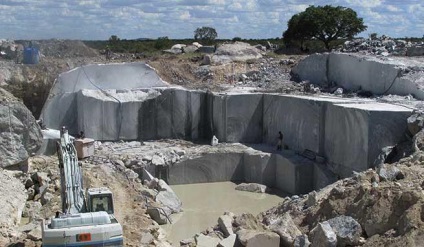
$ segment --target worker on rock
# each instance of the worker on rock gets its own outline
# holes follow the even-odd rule
[[[282,150],[283,140],[283,135],[281,131],[279,131],[278,135],[279,133],[278,139],[277,150]]]

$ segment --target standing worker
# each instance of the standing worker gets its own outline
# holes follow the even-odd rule
[[[282,150],[283,136],[282,132],[280,131],[279,130],[278,142],[277,146],[277,150]]]

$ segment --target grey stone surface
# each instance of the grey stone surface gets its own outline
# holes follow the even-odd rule
[[[158,208],[147,208],[146,213],[155,221],[160,225],[167,224],[168,220],[166,216],[164,211],[163,211]]]
[[[382,59],[370,56],[338,53],[332,53],[328,54],[314,54],[302,60],[292,72],[302,80],[308,80],[315,84],[327,84],[327,82],[332,82],[346,89],[355,90],[359,89],[369,91],[375,94],[382,94],[413,95],[418,99],[424,99],[424,91],[422,90],[424,83],[423,74],[424,76],[424,67],[423,63],[411,61],[403,60],[399,58],[393,59]],[[408,71],[408,66],[418,68],[414,71]]]
[[[159,192],[156,196],[155,200],[160,203],[164,206],[163,208],[166,212],[170,210],[170,213],[177,213],[182,211],[182,203],[178,197],[172,189],[172,188],[167,185],[166,182],[161,179],[160,181],[159,179]]]
[[[169,174],[168,182],[173,185],[180,184],[231,181],[236,182],[245,182],[254,181],[267,186],[274,187],[291,194],[306,193],[314,189],[314,162],[308,159],[298,155],[293,151],[289,150],[285,150],[277,154],[261,153],[260,151],[252,152],[249,150],[245,152],[215,152],[203,154],[202,156],[183,160],[176,163],[168,168]],[[255,163],[260,156],[268,157],[261,163]]]
[[[342,176],[350,176],[353,171],[362,171],[372,167],[382,148],[388,146],[393,146],[404,139],[404,134],[407,128],[407,124],[406,120],[411,113],[410,109],[400,106],[381,103],[367,103],[365,104],[340,104],[330,105],[327,110],[325,128],[325,154],[331,166],[332,171]]]
[[[52,97],[46,104],[44,111],[49,113],[53,125],[60,126],[64,123],[69,124],[74,133],[84,129],[86,136],[101,140],[145,140],[171,138],[194,140],[210,140],[214,134],[221,142],[265,143],[276,146],[278,131],[282,131],[284,136],[283,143],[291,150],[303,153],[307,150],[321,157],[319,162],[328,161],[330,171],[340,176],[349,176],[352,171],[359,171],[372,167],[382,148],[399,142],[403,135],[402,129],[406,127],[405,118],[411,111],[403,107],[363,100],[360,105],[357,99],[347,99],[331,97],[320,97],[240,93],[232,93],[220,94],[174,88],[161,88],[137,90],[129,90],[137,86],[146,86],[141,78],[135,83],[128,83],[129,89],[123,89],[126,82],[119,85],[119,89],[100,91],[85,79],[80,83],[68,82],[76,87],[75,90],[65,83],[73,75],[63,74],[52,90]],[[295,170],[307,169],[305,178],[311,179],[309,170],[313,170],[313,185],[309,188],[320,188],[332,180],[332,174],[318,166],[306,169],[309,165],[291,167],[299,161],[291,161],[288,170],[274,175],[275,171],[286,169],[287,162],[274,160],[273,156],[253,155],[231,165],[220,168],[210,164],[199,164],[200,158],[192,161],[189,170],[203,174],[197,182],[218,181],[244,181],[264,184],[268,186],[281,185],[291,191],[297,191],[288,177],[295,175]],[[97,73],[109,68],[116,74],[121,67],[130,74],[138,68],[146,73],[155,73],[146,79],[153,79],[157,77],[156,73],[143,65],[126,64],[113,67],[89,67],[85,69],[77,69],[69,74],[78,72],[87,77],[84,72],[90,68]],[[111,81],[106,81],[105,86],[113,89]],[[235,169],[244,170],[244,174],[234,173]],[[281,176],[289,180],[285,181],[275,179]],[[180,168],[175,167],[171,173],[177,173]],[[171,184],[183,183],[174,179]],[[156,86],[165,85],[157,81]],[[247,169],[239,166],[240,161]],[[78,90],[78,97],[74,96]],[[176,163],[176,159],[169,163]]]
[[[207,153],[200,157],[182,161],[170,167],[169,168],[169,180],[170,185],[181,184],[215,182],[230,181],[243,181],[243,168],[242,163],[243,157],[243,153],[212,153],[214,154]]]
[[[342,215],[328,220],[328,222],[336,234],[337,236],[337,246],[355,246],[360,244],[360,238],[362,234],[362,228],[360,224],[356,220],[349,216]]]
[[[71,134],[79,133],[77,127],[77,117],[78,111],[76,99],[76,93],[81,90],[128,90],[141,88],[166,87],[168,84],[160,79],[156,72],[149,66],[144,63],[129,63],[125,64],[89,65],[83,67],[79,67],[70,71],[63,73],[56,79],[55,83],[43,108],[40,119],[42,118],[47,128],[60,129],[61,126],[67,126]],[[87,107],[86,103],[84,106]]]
[[[207,97],[206,93],[198,91],[193,91],[177,89],[170,89],[168,90],[160,90],[160,96],[149,100],[143,103],[138,113],[139,119],[139,136],[142,140],[146,140],[166,138],[174,138],[196,140],[208,138],[212,136],[208,130],[209,126],[207,119],[208,108],[207,107]]]
[[[266,185],[264,185],[256,183],[242,183],[238,185],[234,188],[237,190],[250,192],[261,193],[265,193],[267,188]]]
[[[278,234],[280,237],[281,244],[284,246],[292,246],[294,242],[297,237],[302,235],[302,234],[293,221],[289,213],[285,213],[274,221],[270,222],[269,229]]]
[[[287,150],[283,150],[281,155],[276,155],[276,169],[275,176],[276,182],[275,187],[285,192],[292,194],[302,194],[307,193],[313,189],[313,184],[314,176],[313,171],[314,163],[308,159],[298,155],[296,155],[294,151]]]
[[[225,215],[221,215],[218,219],[218,224],[221,230],[225,235],[227,237],[233,234],[234,233],[232,227],[233,218],[229,215],[223,214]]]
[[[30,154],[36,152],[41,147],[42,141],[42,136],[40,127],[36,122],[31,112],[27,109],[23,103],[19,101],[11,94],[0,87],[0,167],[4,168],[19,164],[27,160]]]
[[[263,103],[263,94],[243,94],[241,95],[227,95],[223,100],[223,108],[222,112],[223,116],[224,133],[218,133],[217,137],[221,140],[227,142],[257,143],[262,143]],[[216,119],[214,114],[214,121],[220,121]]]
[[[391,164],[382,164],[377,170],[378,176],[379,174],[380,181],[393,181],[397,179],[397,177],[400,172],[400,171],[395,165]]]
[[[2,200],[2,205],[0,208],[0,225],[5,228],[11,228],[15,227],[19,225],[24,208],[27,197],[24,186],[21,181],[14,177],[12,172],[7,171],[0,168],[0,193]]]
[[[200,234],[195,236],[196,244],[196,246],[201,247],[209,247],[216,246],[219,244],[220,240],[219,238],[209,237],[211,236],[206,236],[202,234]]]
[[[424,113],[419,111],[414,111],[412,115],[407,119],[408,127],[408,129],[411,135],[413,136],[419,132],[424,126]]]
[[[138,140],[138,121],[139,119],[138,112],[143,102],[158,95],[158,92],[154,91],[107,90],[106,93],[98,90],[85,90],[78,91],[76,100],[77,110],[77,129],[84,131],[86,136],[97,140]]]
[[[256,217],[249,213],[242,213],[234,218],[233,226],[235,227],[235,231],[236,233],[241,230],[244,229],[252,230],[261,232],[265,230],[265,228],[262,223],[258,221]]]
[[[200,46],[198,50],[200,53],[204,53],[211,54],[215,52],[215,47],[213,46],[201,46],[201,48]]]
[[[240,242],[245,246],[248,247],[259,247],[257,246],[266,247],[279,247],[280,245],[280,236],[277,234],[273,232],[268,232],[242,229],[236,233]]]
[[[216,50],[214,55],[211,60],[216,64],[222,64],[231,62],[235,61],[239,61],[244,62],[248,60],[257,59],[261,58],[262,56],[259,50],[253,46],[247,43],[241,42],[237,42],[233,43],[228,43],[220,45]]]
[[[258,183],[263,184],[272,188],[275,184],[275,172],[276,166],[275,155],[271,155],[270,153],[264,153],[246,152],[243,157],[244,175],[244,182],[249,183]]]
[[[317,190],[324,188],[324,187],[337,181],[338,179],[337,174],[333,173],[325,164],[320,164],[318,162],[314,163],[314,189]]]
[[[311,247],[336,247],[337,245],[337,238],[336,234],[328,222],[321,222],[323,223],[318,223],[318,224],[310,233],[309,238],[311,242],[312,242]]]
[[[27,233],[27,237],[32,240],[35,241],[40,241],[42,238],[42,232],[41,227],[42,226],[38,225],[36,227],[29,232]]]
[[[406,53],[407,56],[424,56],[424,46],[422,45],[420,46],[416,46],[408,47]]]
[[[274,95],[269,94],[264,95],[263,114],[263,141],[268,144],[275,145],[277,144],[278,131],[282,131],[284,136],[283,143],[290,149],[302,152],[306,149],[318,153],[322,153],[324,142],[324,128],[326,119],[325,116],[329,105],[337,103],[345,103],[354,102],[354,100],[326,97],[295,96],[291,95]]]
[[[307,235],[301,235],[296,237],[293,245],[295,247],[309,247],[311,244]]]
[[[313,54],[309,56],[301,61],[292,69],[292,73],[295,75],[295,79],[302,81],[308,81],[314,84],[322,85],[326,85],[328,80],[327,79],[327,65],[329,54],[325,53],[326,54]]]
[[[235,245],[236,240],[237,236],[236,234],[232,234],[230,235],[224,239],[219,242],[218,247],[234,247]]]

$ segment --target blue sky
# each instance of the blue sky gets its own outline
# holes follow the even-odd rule
[[[336,0],[332,1],[286,0],[79,0],[0,0],[0,38],[21,39],[46,39],[50,38],[73,39],[108,39],[113,33],[122,38],[130,39],[137,38],[154,38],[165,36],[172,38],[191,38],[195,29],[202,26],[211,26],[217,30],[218,38],[231,38],[235,37],[250,38],[268,38],[281,37],[282,32],[287,28],[287,22],[292,15],[302,11],[310,5],[338,5],[353,8],[363,20],[369,29],[359,35],[366,37],[371,33],[385,34],[392,37],[422,37],[424,33],[424,0]]]

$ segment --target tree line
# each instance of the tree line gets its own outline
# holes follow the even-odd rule
[[[350,8],[339,6],[333,6],[329,5],[321,6],[317,6],[311,5],[302,12],[294,15],[289,19],[286,30],[282,33],[282,37],[277,37],[273,41],[288,48],[293,47],[299,48],[303,51],[307,51],[308,47],[306,43],[310,45],[321,46],[327,50],[331,50],[335,46],[348,39],[352,39],[356,35],[366,30],[368,26],[364,25],[363,18],[358,17],[357,13]],[[183,44],[190,44],[194,41],[198,41],[203,45],[214,45],[221,41],[229,41],[227,40],[218,40],[218,34],[214,27],[203,26],[194,30],[193,39],[175,40],[171,40],[167,37],[160,37],[155,40],[134,40],[136,41],[120,40],[115,34],[110,37],[106,48],[116,52],[123,52],[128,51],[133,52],[156,51],[170,48],[177,41]],[[238,37],[234,37],[231,41],[244,41],[253,44],[256,42],[265,45],[267,40],[248,40]],[[370,37],[372,38],[378,34],[374,33]],[[92,45],[96,45],[95,41],[90,43]]]

